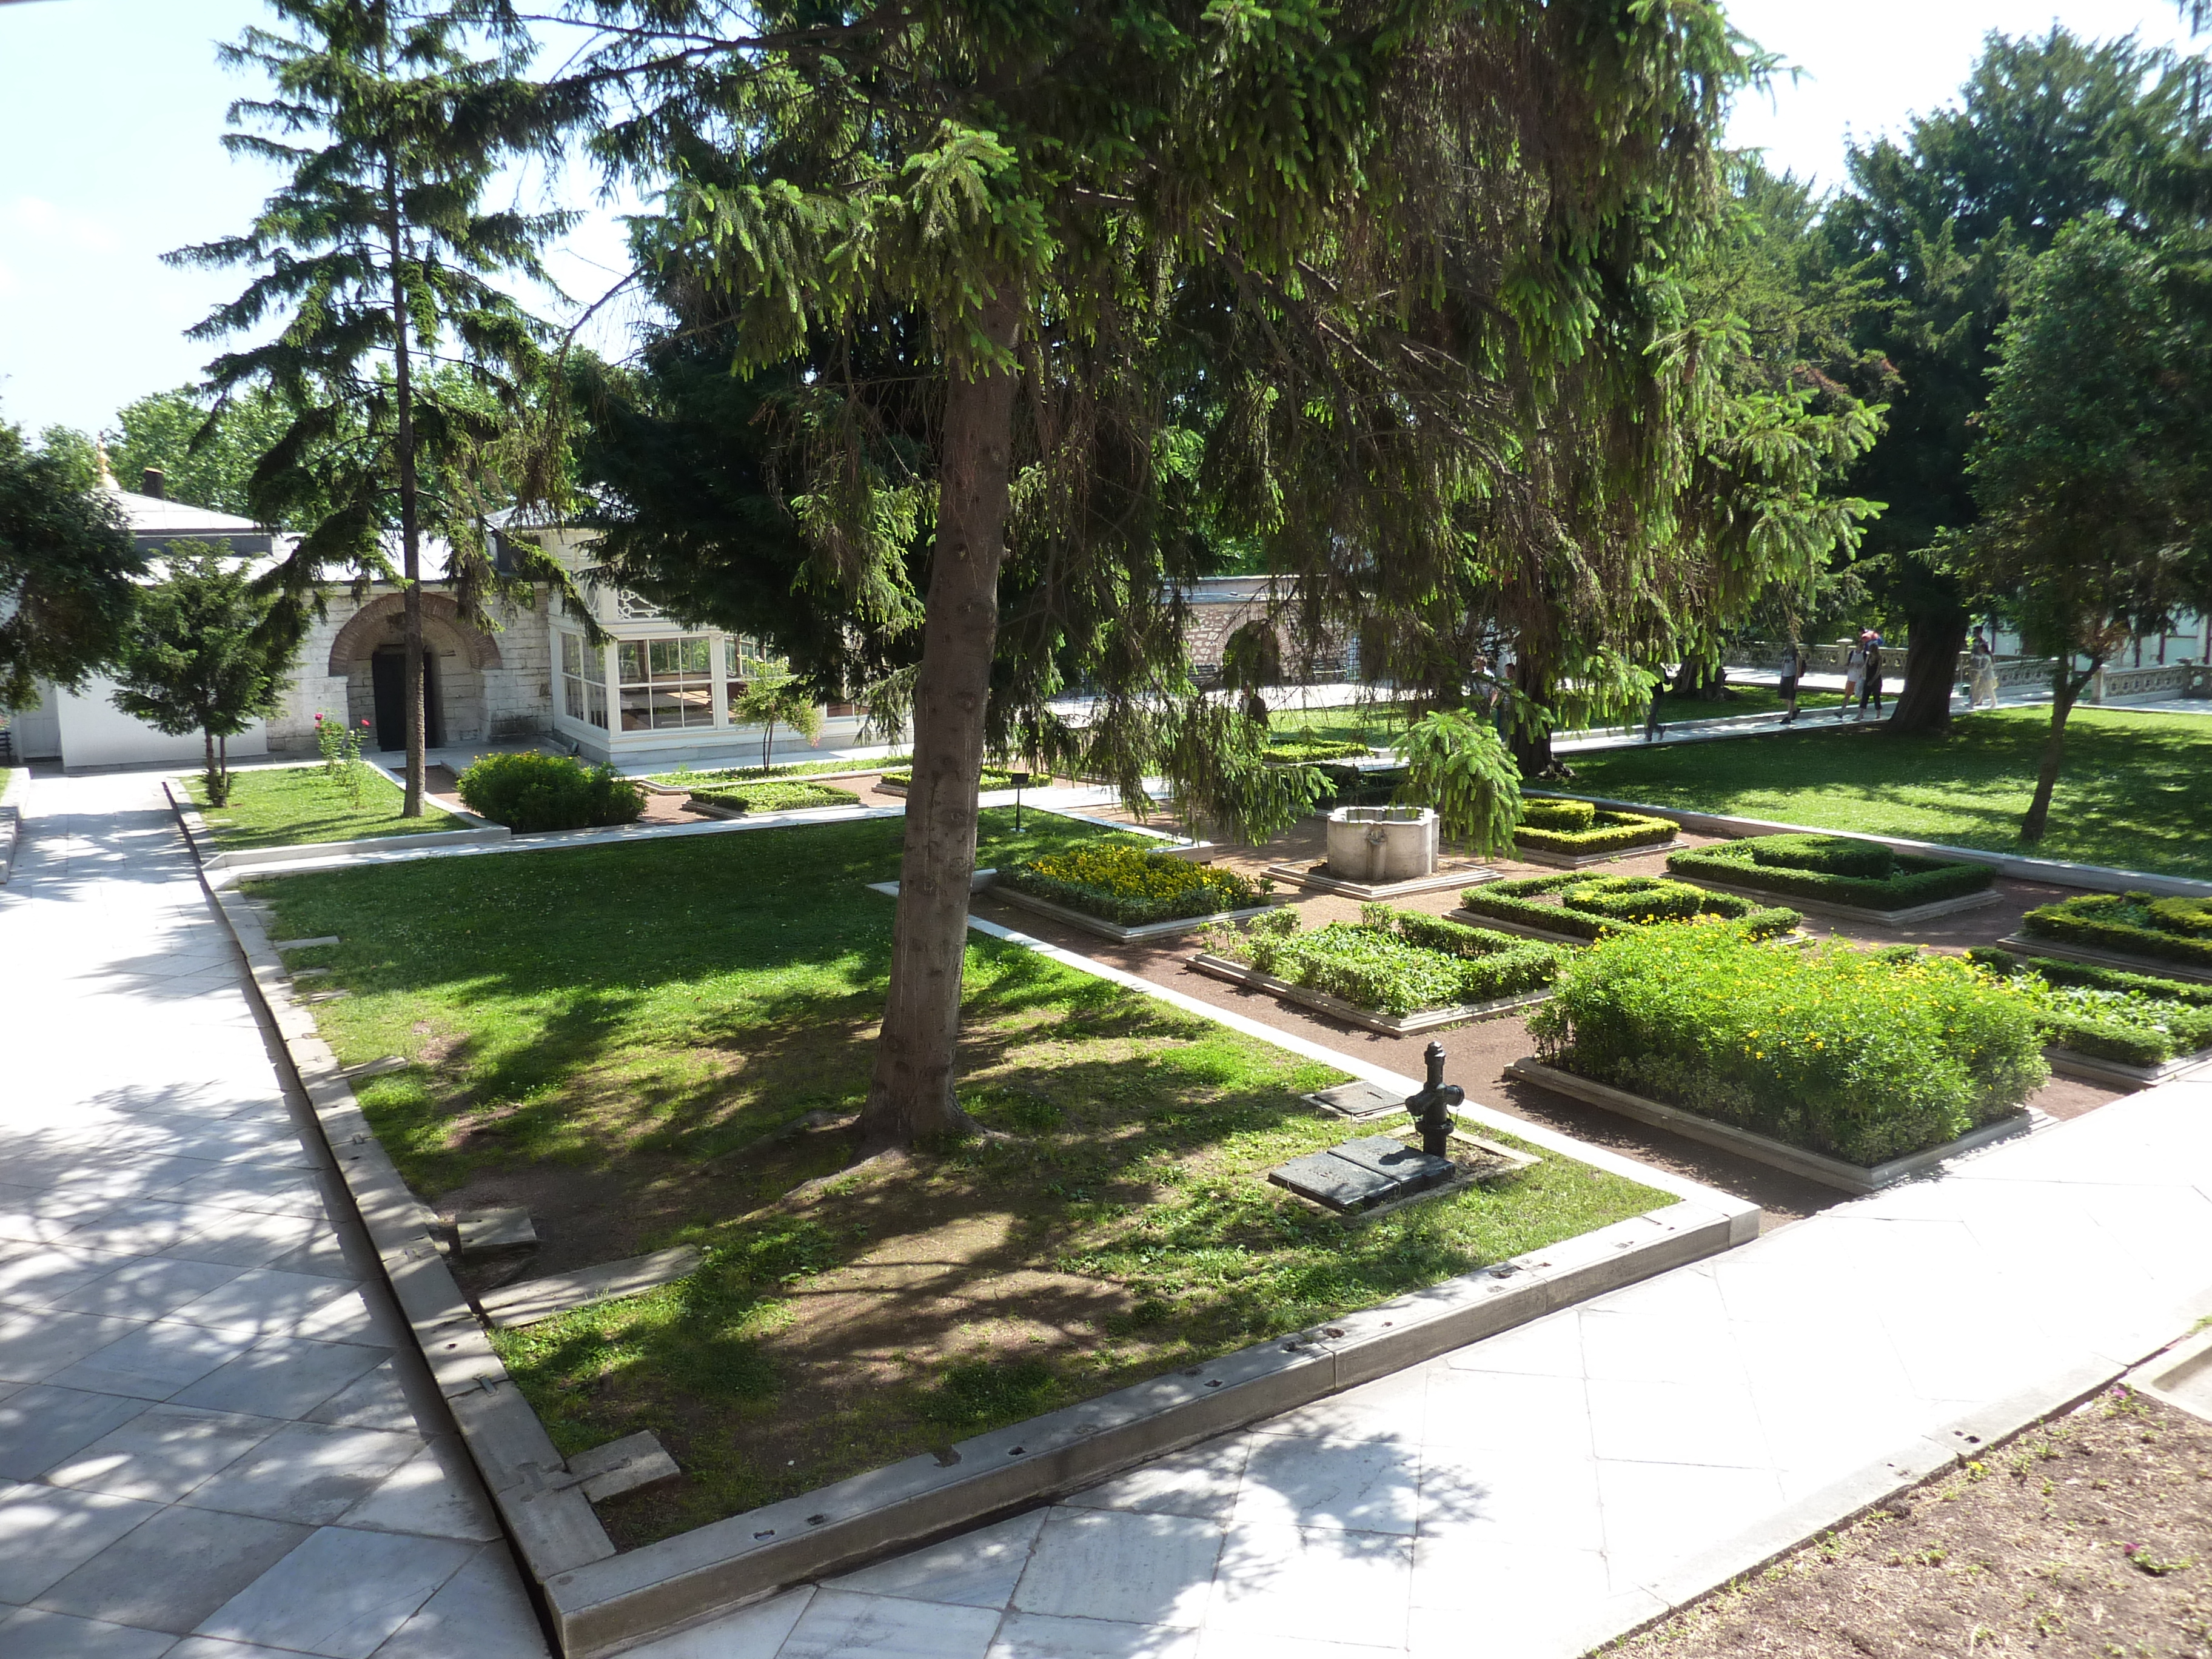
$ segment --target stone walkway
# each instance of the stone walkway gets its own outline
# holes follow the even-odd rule
[[[0,897],[0,1653],[10,1659],[270,1659],[277,1652],[362,1659],[542,1659],[547,1650],[492,1515],[315,1139],[303,1140],[245,997],[234,950],[206,905],[155,776],[136,774],[37,781],[13,878]]]
[[[1946,1176],[1841,1206],[1719,1257],[1588,1303],[1031,1513],[634,1650],[633,1659],[822,1659],[855,1654],[943,1659],[1365,1659],[1404,1653],[1465,1659],[1569,1659],[2107,1379],[2180,1334],[2212,1307],[2212,1083],[2182,1083],[2143,1094],[1960,1164]]]

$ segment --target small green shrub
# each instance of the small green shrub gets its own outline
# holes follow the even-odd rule
[[[2212,897],[2169,897],[2155,900],[2150,907],[2153,927],[2179,935],[2212,939]]]
[[[1583,828],[1555,827],[1540,822],[1534,811],[1524,811],[1522,821],[1514,832],[1516,848],[1576,855],[1621,851],[1641,846],[1656,846],[1674,839],[1679,829],[1672,820],[1643,815],[1598,811],[1583,802],[1529,803],[1530,806],[1583,807]]]
[[[1863,1166],[1937,1146],[2016,1109],[2048,1076],[2034,1010],[1990,972],[1957,957],[1927,955],[1901,964],[1831,941],[1802,951],[1758,950],[1733,928],[1699,925],[1626,931],[1577,956],[1561,973],[1553,998],[1528,1021],[1546,1060],[1578,1074]]]
[[[999,879],[1018,890],[1121,925],[1131,926],[1256,907],[1261,901],[1256,884],[1232,872],[1189,861],[1123,842],[1104,839],[1016,864],[1002,872]]]
[[[1805,833],[1786,833],[1745,839],[1738,844],[1760,866],[1876,880],[1886,880],[1895,872],[1896,856],[1893,850],[1881,844],[1838,836]]]
[[[1568,832],[1583,831],[1593,827],[1597,811],[1592,802],[1563,799],[1523,799],[1520,819],[1522,826],[1540,830]]]
[[[1571,872],[1494,882],[1462,890],[1462,906],[1471,912],[1592,941],[1663,920],[1720,919],[1756,941],[1790,933],[1802,921],[1799,913],[1782,907],[1765,908],[1750,900],[1668,881],[1662,887],[1695,896],[1693,901],[1674,897],[1671,890],[1656,900],[1630,896],[1649,889],[1624,890],[1620,884],[1659,879]],[[1655,908],[1671,909],[1679,914],[1637,921],[1626,913]],[[1587,897],[1583,904],[1574,902],[1577,895]]]
[[[643,810],[643,792],[636,784],[616,774],[611,766],[588,767],[568,757],[534,752],[484,754],[459,776],[458,793],[471,811],[521,833],[611,826],[635,822]]]
[[[1806,860],[1840,861],[1864,870],[1875,866],[1863,844],[1831,837],[1796,834],[1749,838],[1677,852],[1668,856],[1668,867],[1672,873],[1830,903],[1879,911],[1904,909],[1984,891],[1995,878],[1994,868],[1981,864],[1932,860],[1892,854],[1889,848],[1875,847],[1889,873],[1880,878],[1835,872]],[[1844,851],[1811,845],[1834,842]]]
[[[1364,757],[1373,753],[1371,746],[1363,742],[1322,738],[1308,732],[1272,738],[1262,751],[1264,760],[1275,763],[1300,763]]]
[[[1381,904],[1364,905],[1359,924],[1336,922],[1302,933],[1296,911],[1285,908],[1243,927],[1218,923],[1200,935],[1204,948],[1274,977],[1333,996],[1363,1009],[1402,1018],[1425,1010],[1500,1000],[1540,989],[1554,979],[1567,952],[1559,947],[1471,927]]]
[[[1311,767],[1320,780],[1316,810],[1327,811],[1337,806],[1382,805],[1391,803],[1407,781],[1407,769],[1402,766],[1360,768],[1341,763],[1317,763]]]
[[[690,801],[740,812],[772,812],[860,804],[858,796],[852,792],[830,785],[811,781],[765,780],[736,786],[694,789],[688,797]]]
[[[980,775],[979,793],[1008,790],[1014,787],[1012,774],[1004,769],[986,767]],[[912,783],[912,774],[909,769],[883,773],[881,782],[900,788],[909,788]],[[1030,782],[1025,787],[1047,787],[1054,781],[1050,774],[1038,773],[1031,775]]]
[[[1638,926],[1666,920],[1686,920],[1704,913],[1706,892],[1690,884],[1649,876],[1605,876],[1593,878],[1560,890],[1560,902],[1570,908]]]
[[[2021,930],[2032,936],[2052,939],[2122,954],[2154,957],[2203,968],[2212,968],[2212,939],[2169,925],[2172,911],[2161,915],[2160,905],[2172,902],[2141,891],[2119,895],[2085,895],[2027,912]]]

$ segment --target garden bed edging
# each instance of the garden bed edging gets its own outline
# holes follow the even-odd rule
[[[1907,925],[1962,911],[1982,908],[2001,902],[2003,896],[1991,889],[1894,910],[1879,910],[1786,893],[1747,884],[1719,881],[1699,874],[1671,872],[1669,878],[1721,893],[1827,918],[1895,927]]]
[[[1547,989],[1473,1005],[1459,1005],[1422,1010],[1407,1016],[1395,1016],[1361,1008],[1342,999],[1269,975],[1248,964],[1203,951],[1191,957],[1192,967],[1212,976],[1264,991],[1281,1000],[1307,1007],[1348,1024],[1385,1035],[1403,1036],[1458,1024],[1477,1021],[1548,1000],[1553,994]]]
[[[1122,944],[1176,935],[1206,925],[1248,920],[1268,913],[1273,904],[1134,925],[1121,925],[1022,891],[996,879],[995,871],[987,890],[994,899]]]
[[[2038,1122],[2037,1115],[2025,1108],[1974,1129],[1948,1143],[1871,1166],[1857,1165],[1616,1088],[1529,1058],[1516,1060],[1504,1075],[1650,1124],[1845,1192],[1864,1194],[1931,1170],[1951,1158],[2031,1130]]]
[[[2155,977],[2194,982],[2212,982],[2212,970],[2169,958],[2139,956],[2016,932],[1997,942],[1997,948],[2025,954],[2046,956]]]

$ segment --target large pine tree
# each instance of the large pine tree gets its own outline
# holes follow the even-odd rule
[[[455,486],[478,468],[540,364],[533,324],[496,277],[541,275],[538,250],[570,216],[484,208],[483,193],[505,160],[556,144],[560,112],[526,76],[532,42],[503,7],[409,0],[270,0],[290,33],[252,28],[222,53],[225,63],[265,71],[272,94],[234,104],[232,121],[260,128],[225,135],[230,149],[275,162],[289,174],[246,233],[177,252],[177,264],[253,268],[252,284],[194,331],[210,340],[252,332],[278,319],[275,337],[215,359],[207,370],[218,418],[244,388],[267,387],[291,416],[254,471],[248,489],[257,517],[276,525],[308,513],[313,522],[276,583],[284,597],[270,627],[297,631],[331,563],[396,574],[404,597],[406,727],[405,816],[420,816],[424,784],[422,548],[426,534],[442,534],[449,550],[448,576],[471,614],[496,580],[483,541],[480,493]],[[395,532],[400,557],[393,574],[383,538]],[[526,574],[557,580],[557,571],[534,563]]]

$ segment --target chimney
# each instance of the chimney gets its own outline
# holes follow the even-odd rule
[[[157,467],[146,467],[143,472],[141,494],[156,499],[165,499],[166,480],[164,470]]]

